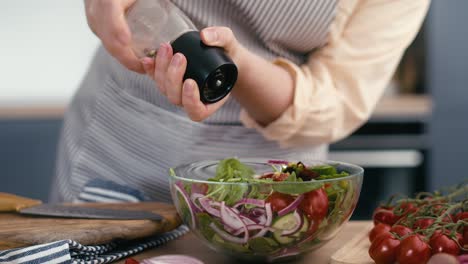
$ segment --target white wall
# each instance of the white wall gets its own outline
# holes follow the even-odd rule
[[[99,41],[88,28],[84,12],[83,0],[12,0],[8,1],[2,1],[0,9],[0,106],[45,105],[61,105],[67,103],[79,84],[86,70],[90,60]]]

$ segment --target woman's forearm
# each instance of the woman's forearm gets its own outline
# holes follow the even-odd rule
[[[293,102],[294,90],[294,84],[293,79],[289,72],[283,68],[272,63],[243,49],[239,53],[239,59],[237,63],[239,68],[239,73],[238,80],[232,94],[240,104],[249,114],[253,118],[260,124],[265,126],[277,119]]]

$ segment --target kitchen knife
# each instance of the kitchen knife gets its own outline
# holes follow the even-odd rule
[[[52,204],[44,204],[40,201],[5,193],[0,193],[0,212],[16,212],[21,214],[41,216],[45,216],[65,218],[97,219],[122,220],[140,220],[145,219],[147,220],[160,221],[164,219],[158,214],[149,211],[97,208],[76,206],[72,205]]]

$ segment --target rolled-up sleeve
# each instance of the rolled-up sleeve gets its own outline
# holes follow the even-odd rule
[[[289,71],[294,81],[295,92],[293,102],[279,118],[264,127],[259,124],[244,110],[241,111],[240,121],[247,127],[255,128],[267,139],[277,141],[283,146],[300,146],[330,143],[341,139],[349,135],[365,122],[370,116],[393,74],[405,50],[413,40],[420,28],[429,6],[429,0],[341,0],[338,7],[335,20],[331,26],[328,44],[312,53],[304,65],[297,65],[283,58],[276,59],[274,63]]]

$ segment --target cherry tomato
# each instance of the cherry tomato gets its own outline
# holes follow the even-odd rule
[[[393,208],[389,207],[379,207],[374,210],[373,217],[372,216],[375,226],[379,223],[383,223],[391,226],[397,222],[399,218],[399,217],[394,214],[393,212]]]
[[[262,179],[272,179],[274,181],[283,181],[291,175],[288,173],[274,172],[272,173],[268,173],[264,174],[259,178]]]
[[[269,179],[273,177],[274,173],[273,172],[271,173],[266,173],[260,176],[260,179]]]
[[[291,175],[288,173],[275,173],[272,178],[274,182],[275,181],[283,181]]]
[[[192,184],[191,192],[193,193],[199,193],[204,195],[208,192],[208,188],[209,188],[208,184],[204,183],[196,183]]]
[[[403,237],[408,234],[412,233],[414,231],[410,228],[402,225],[394,225],[390,230],[390,232],[396,233],[398,236]]]
[[[431,218],[422,218],[418,219],[414,222],[413,227],[415,229],[419,228],[420,229],[425,229],[427,228],[433,224],[435,220]]]
[[[429,245],[424,241],[423,241],[421,237],[417,235],[410,235],[401,241],[400,245],[397,251],[396,258],[399,264],[425,264],[429,259],[431,255],[431,251]]]
[[[451,254],[456,256],[460,253],[460,249],[456,242],[447,236],[447,235],[439,233],[440,234],[433,235],[430,240],[429,244],[432,250],[432,254],[443,253]]]
[[[404,216],[418,211],[418,207],[414,204],[410,202],[402,202],[400,206],[401,211],[401,215]]]
[[[468,220],[468,212],[459,212],[459,213],[455,215],[454,220],[454,222],[457,222],[459,220],[466,220],[464,219]]]
[[[273,192],[266,200],[266,202],[271,204],[272,210],[272,211],[277,212],[283,209],[293,202],[294,200],[295,199],[291,196],[286,194],[275,192]]]
[[[314,219],[320,221],[326,217],[328,210],[329,201],[326,192],[323,188],[318,189],[304,194],[304,198],[300,203],[299,207],[306,215],[310,219]]]
[[[466,226],[465,228],[464,226],[463,237],[463,244],[465,245],[465,249],[467,244],[468,246],[468,226]]]
[[[373,227],[369,234],[369,240],[372,242],[375,238],[384,233],[386,233],[391,230],[391,227],[389,225],[381,223],[380,223]]]
[[[462,220],[468,221],[468,212],[460,212],[454,216],[454,222],[456,222]],[[468,226],[465,225],[462,230],[461,232],[462,234],[463,240],[461,244],[462,245],[467,245],[468,247]],[[466,246],[465,247],[466,249]]]
[[[309,228],[306,232],[307,235],[310,236],[314,234],[318,229],[319,226],[321,222],[321,220],[315,219],[309,219]]]
[[[396,252],[400,244],[400,240],[399,240],[392,235],[388,236],[386,235],[382,235],[374,239],[368,251],[370,257],[374,260],[376,264],[394,264],[396,259]]]

